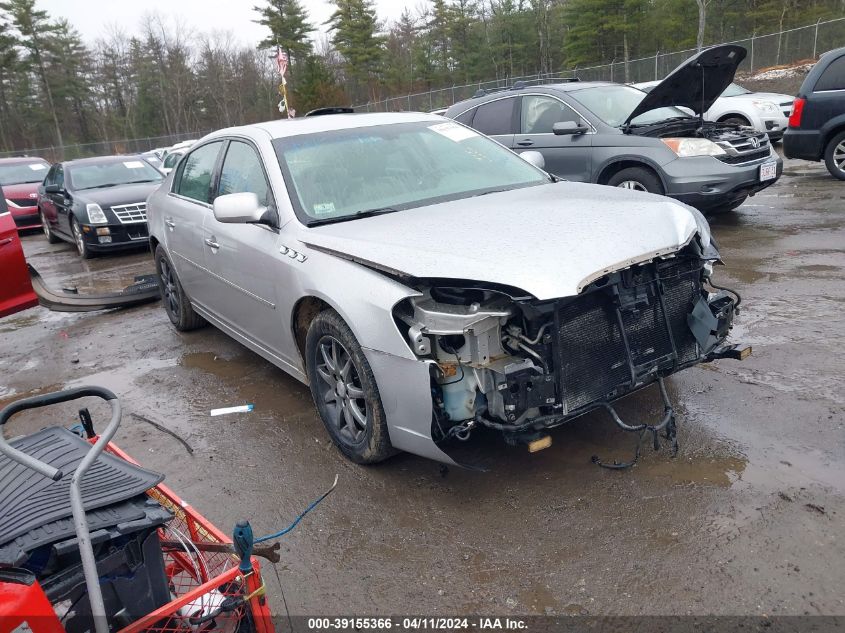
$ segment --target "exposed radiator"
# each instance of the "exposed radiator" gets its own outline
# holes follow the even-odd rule
[[[556,313],[558,371],[560,395],[565,414],[571,413],[595,402],[612,399],[653,378],[655,370],[693,362],[699,357],[698,345],[687,324],[687,317],[701,293],[701,262],[689,259],[642,265],[625,274],[625,283],[600,289],[568,302],[562,301]]]

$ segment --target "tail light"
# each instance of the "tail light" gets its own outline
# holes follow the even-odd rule
[[[806,102],[806,98],[796,98],[793,104],[793,109],[788,121],[788,126],[791,128],[800,128],[803,111],[804,106]]]

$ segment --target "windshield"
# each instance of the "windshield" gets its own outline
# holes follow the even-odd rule
[[[548,176],[494,141],[456,123],[425,121],[345,129],[276,139],[274,143],[297,213],[306,224],[313,225],[377,213],[396,211],[479,195],[549,182]]]
[[[119,185],[135,183],[157,182],[163,180],[163,175],[145,161],[140,159],[127,159],[117,161],[113,160],[96,163],[87,163],[69,167],[67,171],[73,190],[79,190],[97,188],[105,188]]]
[[[0,164],[0,186],[14,185],[28,183],[38,183],[42,182],[47,173],[49,166],[47,162],[40,159],[36,159],[30,162],[20,162],[9,164]]]
[[[725,97],[739,96],[741,95],[750,94],[752,92],[734,83],[731,83],[720,96]]]
[[[570,92],[569,94],[609,125],[615,127],[623,125],[630,114],[640,103],[645,98],[646,93],[633,87],[620,85],[605,85]],[[669,106],[657,108],[646,112],[633,119],[631,123],[635,125],[650,124],[672,118],[680,117],[689,118],[689,114],[678,108]]]

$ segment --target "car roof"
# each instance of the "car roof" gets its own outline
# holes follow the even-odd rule
[[[500,90],[493,90],[483,95],[457,102],[447,110],[451,110],[459,105],[465,105],[466,110],[472,105],[512,96],[517,96],[524,93],[536,93],[536,92],[552,94],[556,92],[572,93],[582,90],[603,86],[612,86],[623,85],[615,82],[601,81],[571,81],[569,82],[529,85],[513,88],[508,88]]]
[[[26,164],[40,162],[49,164],[50,163],[41,157],[27,156],[19,157],[0,158],[0,164],[5,164],[9,165],[16,164]]]
[[[205,137],[205,139],[234,135],[252,135],[257,131],[261,131],[273,139],[306,134],[391,124],[430,121],[434,123],[445,121],[441,116],[417,112],[400,112],[398,113],[354,113],[330,114],[319,116],[276,120],[236,127],[221,129]]]
[[[62,161],[62,165],[65,167],[70,167],[88,164],[99,164],[124,161],[128,159],[142,159],[143,157],[137,154],[131,154],[129,155],[101,156]]]

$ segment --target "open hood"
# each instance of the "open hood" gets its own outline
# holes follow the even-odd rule
[[[551,183],[307,229],[298,237],[307,245],[333,255],[346,258],[374,268],[418,278],[433,278],[489,282],[519,289],[543,300],[576,295],[588,284],[607,273],[680,250],[700,229],[693,211],[671,198],[611,187],[577,183]]]
[[[746,56],[746,49],[737,45],[720,45],[703,50],[686,60],[650,91],[628,117],[624,125],[628,125],[635,118],[648,111],[667,106],[680,106],[688,108],[698,115],[707,111],[732,82],[738,67]]]

